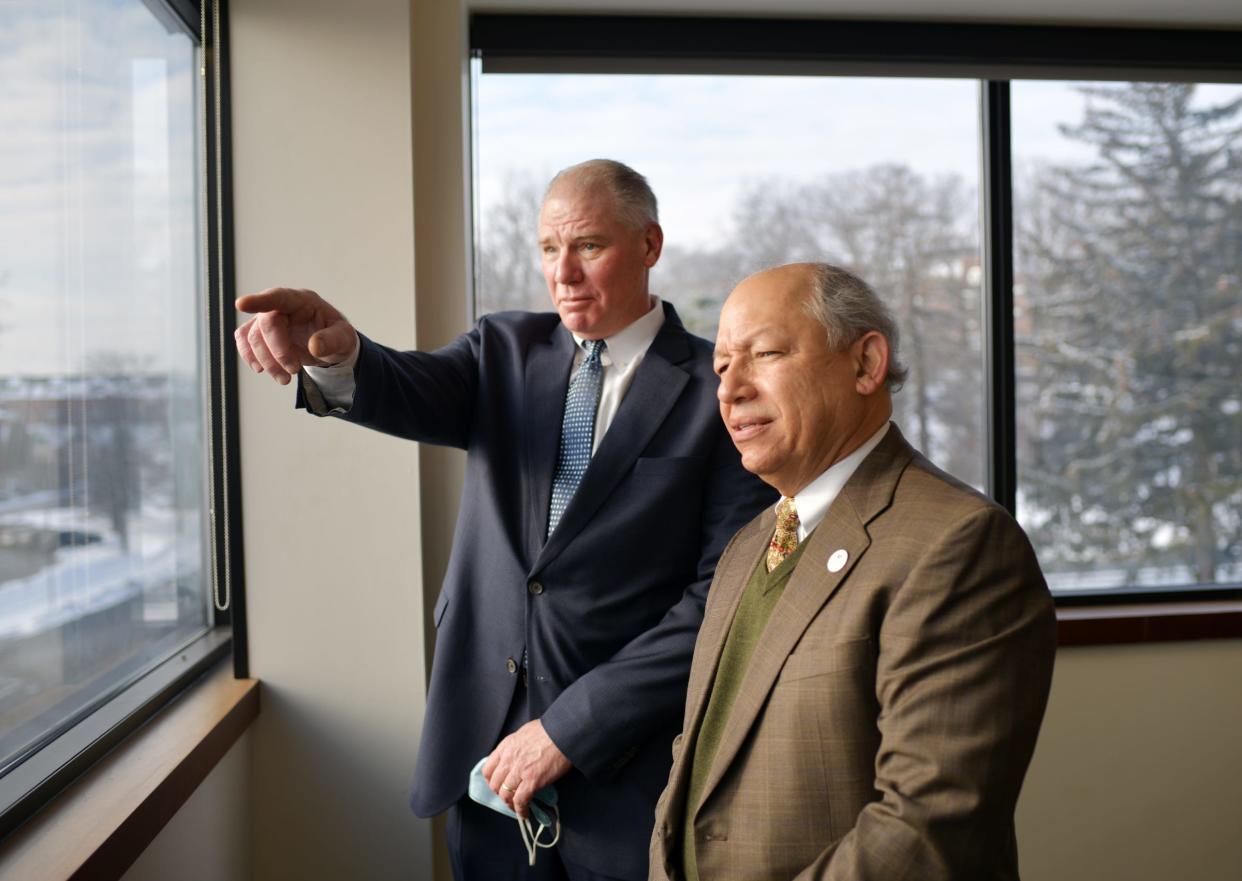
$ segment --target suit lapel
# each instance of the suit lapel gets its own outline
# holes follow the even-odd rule
[[[559,447],[560,429],[574,353],[573,337],[562,325],[558,323],[548,339],[532,344],[525,366],[524,387],[526,474],[525,490],[528,560],[534,560],[545,542],[548,521],[551,487]]]
[[[887,435],[854,473],[813,534],[768,622],[751,660],[729,716],[697,808],[706,802],[737,755],[758,718],[787,659],[813,619],[840,588],[871,543],[866,524],[890,505],[898,479],[914,453],[892,424]],[[847,554],[844,565],[836,572],[828,570],[828,559],[839,550]],[[739,599],[751,572],[735,573]],[[718,633],[717,659],[728,631]]]
[[[689,375],[680,365],[690,357],[691,351],[687,334],[671,307],[666,304],[666,321],[646,353],[611,425],[601,441],[576,491],[556,528],[540,551],[532,569],[537,570],[562,550],[606,500],[622,477],[627,473],[672,409],[689,379]],[[548,496],[557,453],[556,441],[551,446],[551,462],[543,490],[543,511],[541,522],[546,531]],[[562,405],[558,405],[555,420],[558,437]],[[560,393],[563,401],[567,380]]]

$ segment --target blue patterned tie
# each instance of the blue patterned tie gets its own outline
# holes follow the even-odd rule
[[[587,354],[569,385],[565,403],[558,460],[553,480],[548,529],[548,535],[554,530],[579,484],[591,459],[595,421],[602,385],[602,369],[601,356],[606,344],[601,340],[584,340],[582,345]]]

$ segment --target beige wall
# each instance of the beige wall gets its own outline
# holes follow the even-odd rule
[[[1242,876],[1242,836],[1238,835],[1242,776],[1242,640],[1062,649],[1058,655],[1050,706],[1018,812],[1021,864],[1025,881],[1171,881],[1238,881]]]
[[[416,283],[418,296],[417,343],[422,350],[445,345],[468,325],[470,309],[464,292],[470,288],[470,229],[468,185],[468,105],[467,26],[465,4],[454,0],[414,3],[412,28]],[[424,598],[424,645],[426,661],[429,666],[435,637],[431,613],[448,560],[464,473],[464,454],[456,450],[428,446],[420,450],[420,483],[422,510],[436,514],[422,518]],[[451,878],[440,817],[433,828],[435,878],[447,881]]]
[[[250,846],[251,735],[247,733],[238,740],[125,874],[121,881],[247,881],[251,877],[249,852]]]
[[[430,825],[413,817],[406,805],[425,693],[418,448],[390,437],[294,412],[292,390],[247,372],[240,380],[243,493],[251,673],[264,683],[263,708],[253,732],[252,865],[255,879],[411,879],[428,875]],[[415,343],[410,18],[408,0],[240,0],[231,4],[237,287],[242,293],[274,285],[314,287],[339,306],[358,327],[396,346]]]
[[[246,374],[241,383],[244,498],[252,673],[264,680],[264,707],[250,739],[251,868],[254,878],[428,878],[431,828],[409,814],[404,798],[420,727],[425,677],[424,603],[434,599],[452,526],[459,457],[418,452],[415,446],[292,413],[290,390]],[[465,324],[466,230],[463,142],[464,11],[459,0],[372,0],[339,5],[328,0],[232,0],[238,287],[243,291],[279,284],[313,286],[333,298],[359,326],[396,345],[440,344]],[[1235,794],[1242,791],[1241,641],[1064,650],[1060,653],[1049,713],[1019,810],[1019,835],[1026,881],[1237,881],[1242,860]],[[245,788],[228,784],[187,822],[173,820],[159,842],[216,834],[246,804]]]

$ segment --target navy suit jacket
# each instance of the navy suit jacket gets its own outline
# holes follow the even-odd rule
[[[680,729],[692,653],[715,563],[729,538],[777,495],[744,469],[719,416],[710,344],[686,332],[671,305],[665,304],[665,319],[557,528],[545,538],[564,401],[574,356],[574,340],[555,313],[506,312],[484,316],[473,330],[435,352],[397,352],[362,338],[353,406],[342,418],[404,438],[462,448],[468,453],[464,489],[448,571],[434,611],[437,639],[411,804],[420,817],[440,813],[464,795],[472,766],[495,747],[515,694],[524,654],[529,658],[526,719],[538,719],[575,768],[557,783],[562,815],[561,850],[567,860],[618,877],[645,878],[655,803],[668,778],[671,742]]]

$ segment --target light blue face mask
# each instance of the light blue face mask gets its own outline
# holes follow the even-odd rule
[[[534,866],[538,848],[551,848],[558,842],[561,830],[559,818],[558,797],[555,788],[549,784],[535,793],[528,807],[530,813],[539,824],[536,830],[531,818],[521,819],[490,787],[481,770],[487,759],[486,755],[476,765],[470,774],[468,792],[471,799],[482,805],[517,820],[522,838],[529,856],[529,865]],[[548,843],[539,840],[545,831],[554,829],[554,837]]]

